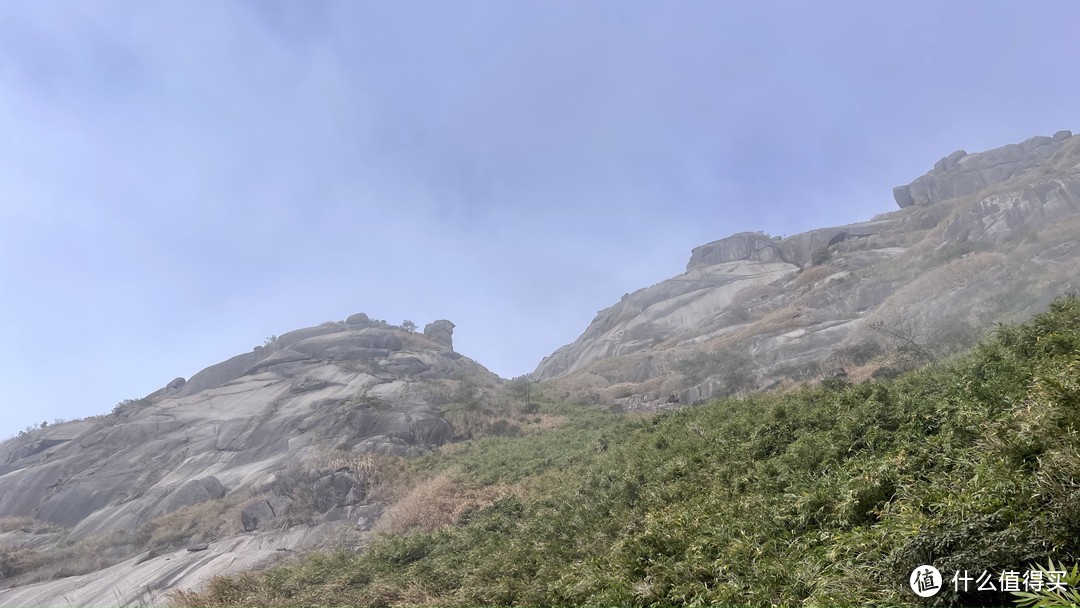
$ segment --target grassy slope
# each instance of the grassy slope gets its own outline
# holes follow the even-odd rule
[[[1019,570],[1048,556],[1073,562],[1080,552],[1080,299],[1057,300],[1049,311],[1023,326],[1000,328],[969,355],[886,382],[826,386],[720,402],[650,419],[631,419],[564,408],[571,422],[561,428],[522,438],[477,440],[440,458],[409,464],[414,475],[453,470],[461,484],[514,484],[522,490],[485,507],[465,511],[456,524],[430,532],[384,535],[361,555],[341,551],[307,557],[263,573],[216,579],[206,592],[177,598],[190,605],[394,604],[398,603],[660,605],[707,604],[915,604],[906,583],[913,566],[933,562],[949,578],[954,570]],[[966,604],[1008,600],[1006,596],[957,596],[949,591],[935,601]]]

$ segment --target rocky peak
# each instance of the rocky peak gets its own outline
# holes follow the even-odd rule
[[[375,325],[371,320],[366,313],[360,312],[349,316],[345,321],[345,326],[352,328],[358,328],[371,327]]]
[[[612,396],[630,393],[637,402],[689,404],[736,389],[723,383],[724,374],[692,381],[680,377],[677,363],[693,356],[711,357],[723,352],[745,363],[743,370],[761,387],[790,378],[806,379],[808,373],[840,360],[859,358],[882,345],[872,326],[877,322],[902,322],[919,327],[922,339],[943,336],[950,340],[966,331],[977,332],[993,322],[1018,318],[1034,312],[1057,294],[1075,288],[1080,252],[1080,139],[1064,131],[980,153],[958,150],[940,159],[928,174],[893,192],[903,208],[867,222],[818,229],[782,238],[751,232],[738,233],[693,249],[686,272],[626,296],[601,312],[575,341],[560,348],[540,363],[533,376],[579,386],[585,383]]]
[[[686,268],[688,272],[721,264],[736,262],[787,263],[802,267],[811,264],[815,252],[844,241],[868,237],[880,234],[894,228],[895,219],[882,219],[841,226],[817,229],[784,238],[770,236],[761,232],[743,232],[694,248]]]
[[[975,194],[989,187],[1024,175],[1033,170],[1044,167],[1048,160],[1060,152],[1072,138],[1072,131],[1062,130],[1051,136],[1036,136],[1018,144],[1012,144],[980,153],[969,154],[963,150],[956,151],[935,163],[933,169],[910,184],[893,188],[894,200],[902,209],[913,205],[926,205],[949,199]]]
[[[427,335],[419,335],[355,314],[346,322],[332,322],[288,332],[260,347],[204,369],[185,381],[179,377],[149,396],[121,404],[110,414],[50,426],[0,444],[0,517],[30,517],[67,529],[64,534],[73,541],[123,530],[132,532],[164,515],[224,497],[261,497],[242,513],[244,529],[256,528],[258,519],[280,518],[289,508],[289,495],[278,490],[283,473],[334,450],[352,454],[421,455],[450,440],[456,431],[442,415],[444,393],[463,377],[490,383],[498,378],[475,362],[448,349],[454,324],[443,319],[429,325]],[[302,472],[292,482],[315,490],[314,512],[303,514],[307,536],[340,519],[355,519],[366,498],[355,482],[334,467],[328,471]],[[160,570],[143,574],[136,588],[149,581],[162,586],[217,573],[211,560],[176,553],[154,559]],[[243,560],[252,553],[235,539],[207,552],[224,561]],[[86,604],[101,604],[101,598],[91,595]],[[38,598],[30,604],[56,603]]]
[[[780,237],[771,237],[761,232],[743,232],[694,248],[686,269],[688,272],[697,268],[728,262],[741,261],[776,262],[784,261],[778,242]]]

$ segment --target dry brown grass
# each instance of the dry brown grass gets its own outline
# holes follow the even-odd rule
[[[412,485],[415,474],[410,472],[407,466],[407,461],[406,457],[390,456],[380,456],[377,461],[379,470],[374,482],[367,487],[367,502],[372,503],[389,504],[401,499]]]
[[[0,518],[0,533],[12,532],[17,530],[29,533],[36,534],[63,531],[62,527],[25,516],[7,517]]]
[[[175,590],[169,593],[172,605],[188,608],[226,608],[240,606],[256,606],[262,608],[278,607],[363,605],[368,606],[440,606],[439,599],[422,585],[417,583],[403,585],[378,580],[370,582],[364,588],[361,596],[349,587],[348,581],[312,583],[289,589],[276,589],[269,587],[259,573],[246,572],[228,576],[217,576],[211,579],[202,591]]]
[[[373,529],[377,533],[388,533],[397,534],[421,531],[429,532],[456,523],[467,510],[485,507],[506,496],[517,494],[518,490],[504,486],[481,486],[460,481],[455,471],[445,471],[417,483],[399,500],[387,508]]]
[[[371,485],[377,482],[380,469],[379,456],[369,453],[355,453],[340,450],[336,450],[319,455],[311,464],[315,468],[328,468],[338,471],[344,470],[351,474],[359,480]]]
[[[9,579],[39,567],[43,561],[42,554],[32,549],[20,547],[5,543],[0,543],[0,580]]]
[[[182,508],[174,512],[161,516],[142,526],[139,533],[146,539],[144,549],[168,550],[194,543],[211,542],[232,534],[242,532],[240,511],[244,502],[251,496],[247,492],[234,492],[224,498]]]
[[[207,608],[225,606],[247,606],[260,604],[273,605],[265,601],[265,586],[259,574],[254,572],[243,572],[232,576],[219,576],[213,577],[202,591],[175,590],[168,594],[174,605],[192,608]]]
[[[29,517],[4,517],[0,519],[0,533],[4,533],[23,529],[32,526],[35,520]]]
[[[568,417],[561,415],[543,414],[524,415],[525,421],[521,427],[523,434],[531,434],[543,432],[561,427],[568,421]]]
[[[90,537],[74,543],[62,543],[51,547],[46,551],[35,551],[36,555],[32,555],[25,549],[14,548],[15,553],[20,553],[21,572],[10,577],[4,577],[5,586],[18,586],[48,581],[66,577],[91,573],[113,565],[138,554],[143,548],[135,536],[124,532],[119,532],[108,535]]]
[[[825,264],[806,268],[796,275],[791,285],[796,288],[814,284],[837,271],[833,265],[827,263]]]
[[[1005,261],[1005,256],[998,253],[986,252],[970,254],[947,263],[922,275],[898,289],[875,309],[873,313],[867,316],[865,325],[897,318],[903,317],[908,310],[936,299],[945,290],[964,287],[969,281],[976,280],[980,273],[999,266]]]

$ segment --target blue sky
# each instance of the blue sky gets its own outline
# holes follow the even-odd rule
[[[35,2],[0,3],[0,439],[38,421],[94,415],[261,343],[266,336],[362,312],[392,322],[454,320],[456,348],[506,378],[531,371],[543,356],[576,338],[597,312],[630,292],[681,272],[693,247],[747,229],[783,235],[855,221],[894,209],[890,187],[909,182],[955,148],[977,151],[1068,128],[1076,130],[1080,64],[1074,39],[1080,4],[1073,2],[647,2],[617,1],[293,2],[289,1]]]

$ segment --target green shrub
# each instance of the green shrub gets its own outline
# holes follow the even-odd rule
[[[720,382],[725,388],[725,394],[731,394],[751,385],[753,381],[749,356],[741,352],[730,349],[722,349],[712,352],[700,351],[676,363],[675,368],[683,377],[683,381],[688,384],[697,384],[709,378],[713,378]]]
[[[941,572],[1018,570],[1025,563],[1080,560],[1080,347],[1080,300],[1064,297],[1028,324],[1000,328],[968,354],[886,381],[754,395],[646,418],[628,418],[546,406],[549,413],[568,413],[569,423],[541,435],[486,439],[448,448],[443,455],[414,461],[411,466],[433,473],[453,467],[474,484],[518,484],[524,491],[461,514],[455,525],[428,532],[380,537],[364,553],[321,555],[302,559],[259,576],[254,584],[244,575],[211,583],[209,592],[186,597],[191,605],[343,605],[429,604],[444,605],[924,605],[906,586],[912,569],[930,560]],[[1000,602],[1002,597],[957,594],[948,586],[934,601],[944,605],[975,605]],[[242,589],[245,593],[215,593],[214,589]]]

